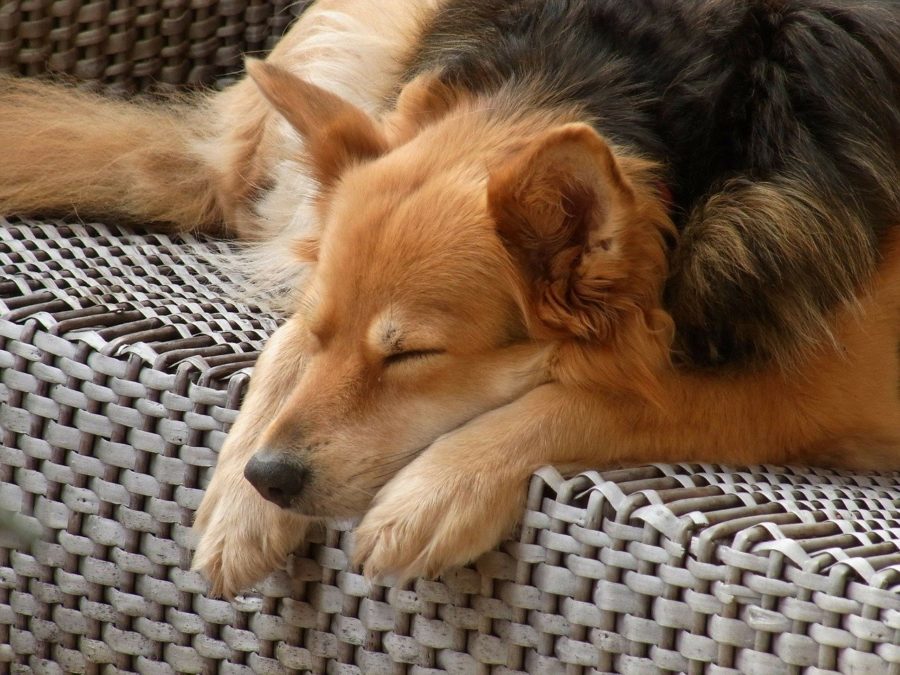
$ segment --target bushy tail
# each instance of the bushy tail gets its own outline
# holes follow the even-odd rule
[[[0,215],[65,215],[74,213],[81,217],[112,216],[143,223],[170,223],[181,229],[213,230],[221,223],[222,215],[216,194],[217,173],[203,157],[201,146],[209,135],[210,119],[202,114],[204,106],[146,104],[133,104],[104,98],[68,87],[0,76]]]
[[[768,182],[735,179],[695,208],[684,229],[678,251],[674,257],[666,299],[677,325],[677,349],[692,363],[704,366],[777,362],[786,367],[809,348],[830,341],[833,312],[843,306],[852,306],[876,269],[877,254],[875,237],[862,219],[834,199],[820,194],[813,182],[802,177],[774,177]]]

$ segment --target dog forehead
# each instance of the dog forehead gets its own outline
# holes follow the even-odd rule
[[[388,308],[393,308],[395,329],[414,324],[423,314],[452,323],[452,315],[476,312],[465,301],[480,297],[479,308],[495,306],[506,278],[506,255],[487,208],[486,184],[476,172],[446,167],[426,176],[413,165],[406,166],[396,158],[384,158],[350,171],[335,193],[325,224],[318,273],[324,295],[333,300],[340,313],[357,315],[367,331],[372,329],[371,344],[376,345],[384,334],[391,334]],[[415,320],[395,314],[400,310],[414,312]]]
[[[471,164],[447,163],[427,154],[413,152],[414,148],[404,147],[374,161],[352,167],[343,175],[339,186],[333,195],[333,213],[341,220],[354,224],[376,237],[387,228],[395,239],[442,233],[444,237],[453,232],[447,230],[449,225],[483,220],[487,214],[486,194],[487,174],[478,162]]]
[[[330,292],[340,289],[350,294],[354,303],[359,304],[361,295],[385,304],[394,297],[439,301],[454,292],[478,292],[482,286],[496,280],[498,270],[504,260],[501,244],[493,229],[484,226],[481,215],[461,213],[461,209],[442,209],[438,212],[406,202],[391,211],[377,207],[370,212],[362,213],[346,210],[336,216],[335,227],[328,226],[319,265],[323,290]]]

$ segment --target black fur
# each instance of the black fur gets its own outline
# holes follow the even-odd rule
[[[512,84],[532,107],[582,103],[586,119],[614,143],[661,162],[667,170],[681,242],[673,257],[666,302],[678,326],[677,349],[684,360],[697,365],[743,364],[786,355],[824,337],[829,309],[851,299],[875,268],[879,240],[888,229],[900,226],[900,2],[831,0],[452,0],[427,29],[421,48],[409,65],[408,76],[436,68],[451,85],[487,94]],[[769,200],[770,190],[784,199]]]

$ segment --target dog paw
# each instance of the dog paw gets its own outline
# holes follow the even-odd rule
[[[521,480],[507,481],[495,474],[477,473],[471,468],[454,464],[451,458],[430,459],[426,453],[402,471],[384,487],[356,530],[354,560],[363,567],[368,578],[390,577],[400,581],[420,576],[437,577],[448,568],[466,564],[497,545],[515,526],[524,504],[525,484]]]
[[[302,541],[308,525],[308,519],[280,508],[266,501],[242,478],[230,481],[230,489],[222,487],[221,483],[211,485],[197,513],[194,527],[202,533],[193,558],[192,568],[201,572],[210,582],[210,595],[230,598],[254,585],[286,562],[287,557]]]

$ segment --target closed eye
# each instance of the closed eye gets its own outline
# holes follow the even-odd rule
[[[410,350],[391,354],[385,357],[384,364],[386,366],[407,362],[424,359],[444,353],[444,350],[438,349],[424,349],[422,350]]]

